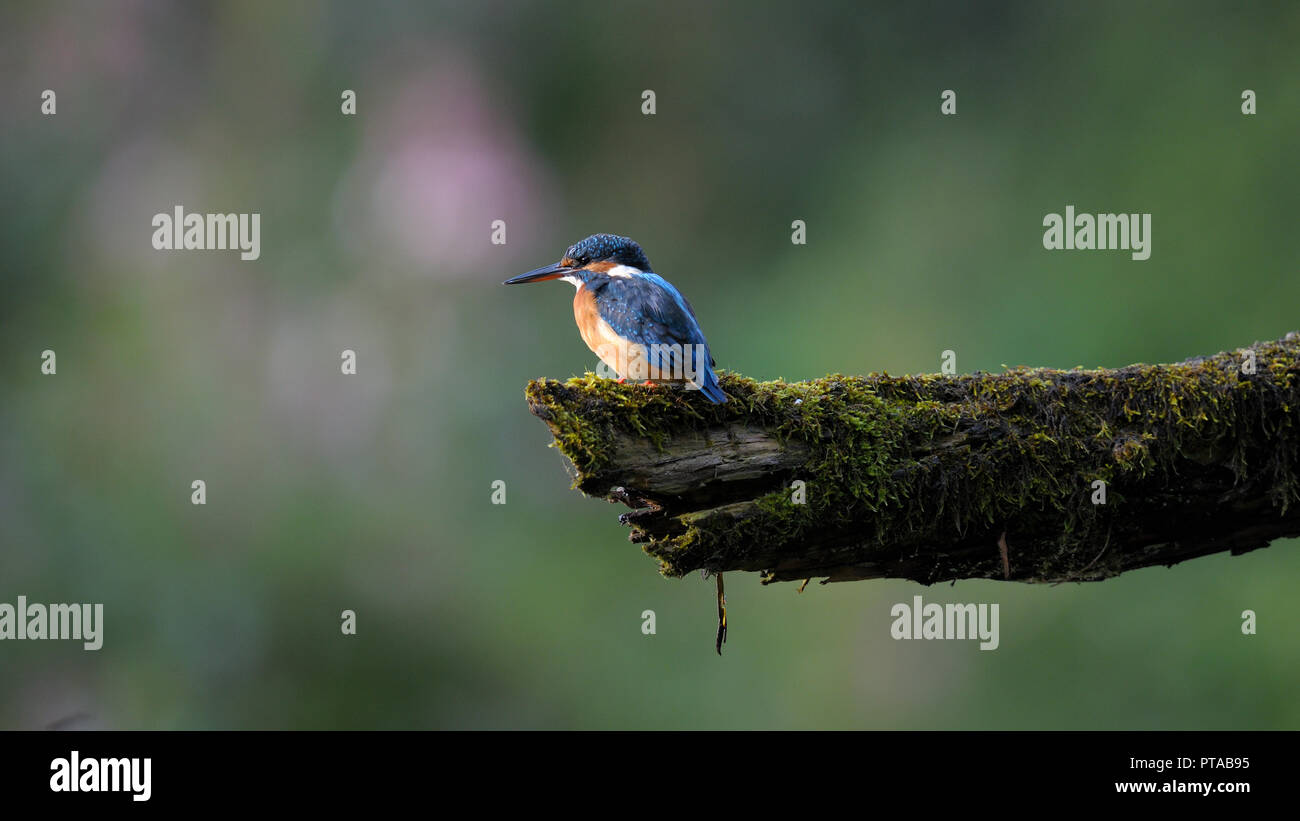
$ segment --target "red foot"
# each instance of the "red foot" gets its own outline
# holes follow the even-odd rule
[[[626,380],[626,378],[619,378],[617,381],[618,384],[625,384]]]

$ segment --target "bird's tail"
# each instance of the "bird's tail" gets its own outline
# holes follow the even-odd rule
[[[713,359],[705,343],[692,346],[688,353],[689,361],[693,368],[689,381],[692,387],[697,388],[714,404],[719,404],[727,402],[729,398],[722,390],[716,375],[712,369]]]
[[[702,377],[700,388],[701,392],[713,403],[718,404],[727,402],[729,398],[722,390],[716,376],[711,368],[705,368],[702,373]]]

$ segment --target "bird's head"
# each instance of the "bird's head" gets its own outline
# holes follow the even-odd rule
[[[594,276],[601,274],[612,276],[627,276],[651,270],[649,262],[639,245],[629,238],[610,234],[595,234],[569,247],[558,263],[538,268],[507,280],[506,285],[545,281],[553,279],[565,279],[579,287]]]

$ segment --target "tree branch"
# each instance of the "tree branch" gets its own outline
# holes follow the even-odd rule
[[[724,373],[721,384],[732,401],[714,406],[693,392],[621,384],[589,375],[564,382],[537,379],[526,388],[531,411],[548,424],[580,491],[634,508],[619,518],[669,577],[695,571],[760,571],[765,581],[903,578],[929,583],[966,577],[1048,582],[1106,579],[1128,570],[1224,551],[1243,553],[1300,532],[1300,332],[1276,341],[1171,365],[1135,365],[1115,370],[1012,369],[1002,374],[829,377],[800,383],[760,382]]]

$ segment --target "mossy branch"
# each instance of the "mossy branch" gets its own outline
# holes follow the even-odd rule
[[[694,392],[620,384],[591,375],[566,381],[536,380],[526,388],[531,411],[546,422],[571,466],[576,489],[634,508],[620,518],[668,577],[695,571],[761,571],[764,583],[815,578],[837,581],[889,577],[931,583],[965,577],[1042,582],[1104,579],[1129,570],[1224,551],[1243,553],[1300,532],[1300,332],[1281,340],[1170,365],[1135,365],[1115,370],[1012,369],[1000,374],[831,376],[805,382],[764,382],[724,373],[721,384],[732,401],[714,406]]]

